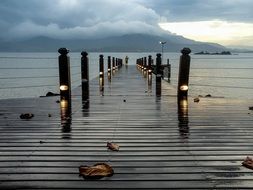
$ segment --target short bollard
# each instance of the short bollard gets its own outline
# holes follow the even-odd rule
[[[100,55],[99,58],[99,81],[100,85],[104,86],[104,59],[103,55]]]
[[[82,100],[84,101],[88,101],[89,99],[89,67],[88,56],[87,58],[88,54],[88,53],[84,51],[82,51],[81,54],[82,55],[81,60],[81,74],[82,90]]]
[[[183,48],[181,51],[182,54],[180,58],[179,68],[178,83],[178,98],[180,99],[188,96],[188,92],[189,86],[188,88],[189,80],[190,62],[190,58],[189,53],[190,55],[191,51],[189,48]]]
[[[161,80],[162,76],[161,69],[161,55],[162,54],[158,53],[156,59],[156,96],[161,96]]]
[[[61,48],[57,51],[61,54],[58,58],[59,62],[59,73],[60,87],[60,92],[61,100],[69,100],[70,102],[71,96],[71,86],[70,71],[70,67],[69,56],[67,55],[69,52],[70,51],[65,48]]]

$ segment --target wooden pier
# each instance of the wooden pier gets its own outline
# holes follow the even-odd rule
[[[56,102],[60,96],[49,97],[5,100],[0,100],[0,189],[125,189],[242,189],[246,188],[253,189],[253,171],[240,165],[246,156],[253,156],[253,112],[247,108],[253,105],[251,101],[209,97],[200,99],[199,103],[194,102],[192,97],[178,105],[176,91],[171,85],[163,81],[161,97],[155,97],[155,83],[149,88],[147,81],[133,65],[125,66],[113,75],[110,82],[105,78],[104,92],[100,92],[99,79],[90,80],[90,101],[89,106],[82,104],[81,87],[74,89],[72,93],[72,115],[64,122],[61,116],[62,112],[60,104]],[[79,165],[92,165],[99,162],[109,163],[113,167],[115,175],[97,180],[86,180],[79,176]],[[106,144],[109,140],[118,144],[121,148],[117,153],[107,149]],[[34,118],[27,120],[19,119],[20,113],[34,113]]]

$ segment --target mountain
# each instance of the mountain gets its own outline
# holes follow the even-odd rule
[[[193,52],[205,51],[214,52],[218,52],[223,51],[228,49],[218,44],[198,42],[193,40],[187,39],[181,36],[171,35],[164,35],[160,36],[141,34],[128,34],[130,35],[117,36],[100,39],[66,39],[66,40],[47,38],[49,37],[38,37],[30,39],[8,42],[0,42],[0,51],[5,52],[13,51],[28,52],[46,52],[57,51],[61,47],[65,47],[73,51],[82,51],[84,50],[92,52],[92,51],[101,52],[157,52],[161,51],[161,44],[158,43],[161,41],[166,41],[166,44],[164,46],[164,51],[176,52],[180,51],[183,47],[187,47],[191,48]]]

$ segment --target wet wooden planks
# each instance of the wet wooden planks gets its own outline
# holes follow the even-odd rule
[[[75,89],[73,94],[71,122],[64,129],[61,115],[60,104],[56,103],[59,97],[53,97],[16,100],[0,100],[0,185],[1,189],[234,189],[253,188],[253,171],[241,166],[242,160],[248,155],[253,155],[253,130],[252,126],[253,114],[248,108],[253,102],[249,101],[217,98],[201,98],[199,103],[193,103],[193,97],[189,97],[187,102],[183,102],[181,107],[178,106],[174,88],[164,82],[163,87],[162,97],[155,97],[154,85],[149,88],[145,79],[134,66],[129,66],[115,73],[110,83],[106,80],[104,92],[99,91],[98,79],[90,81],[90,104],[88,108],[82,104],[80,88]],[[115,173],[112,177],[105,178],[91,182],[79,177],[78,166],[83,165],[92,165],[98,162],[106,162],[113,166]],[[106,141],[112,141],[120,145],[120,152],[114,152],[107,150]],[[32,120],[19,120],[19,114],[29,112],[36,114]]]

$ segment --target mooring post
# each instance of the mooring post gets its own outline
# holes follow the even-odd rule
[[[101,55],[99,55],[99,84],[103,86],[104,86],[104,57],[101,53]]]
[[[178,98],[180,99],[188,96],[188,92],[189,86],[188,88],[189,80],[190,62],[190,58],[189,53],[190,55],[191,51],[189,48],[183,48],[181,51],[182,54],[180,58],[179,68],[178,83]]]
[[[115,58],[115,69],[118,70],[118,58]]]
[[[115,57],[113,57],[112,60],[112,66],[114,72],[115,69]]]
[[[71,87],[70,70],[70,65],[69,56],[67,55],[69,52],[70,51],[65,48],[61,48],[57,51],[61,54],[58,58],[59,62],[59,71],[60,89],[60,93],[61,99],[68,100],[70,101],[71,97]]]
[[[167,63],[168,73],[168,80],[170,80],[171,76],[171,64],[169,63],[169,59],[167,59]]]
[[[110,81],[111,77],[111,69],[112,71],[111,66],[111,56],[108,56],[108,67],[107,72],[108,70],[107,75],[108,73],[108,78]]]
[[[152,57],[150,54],[148,57],[148,67],[147,65],[148,73],[148,85],[152,85],[152,65],[151,67],[152,61]]]
[[[162,54],[158,53],[156,59],[156,96],[161,96],[161,80],[162,76],[161,69],[161,55]]]
[[[82,89],[82,100],[84,101],[88,101],[89,99],[89,67],[88,56],[87,58],[88,54],[88,53],[84,51],[82,51],[81,54],[82,55],[81,60],[81,73]]]

